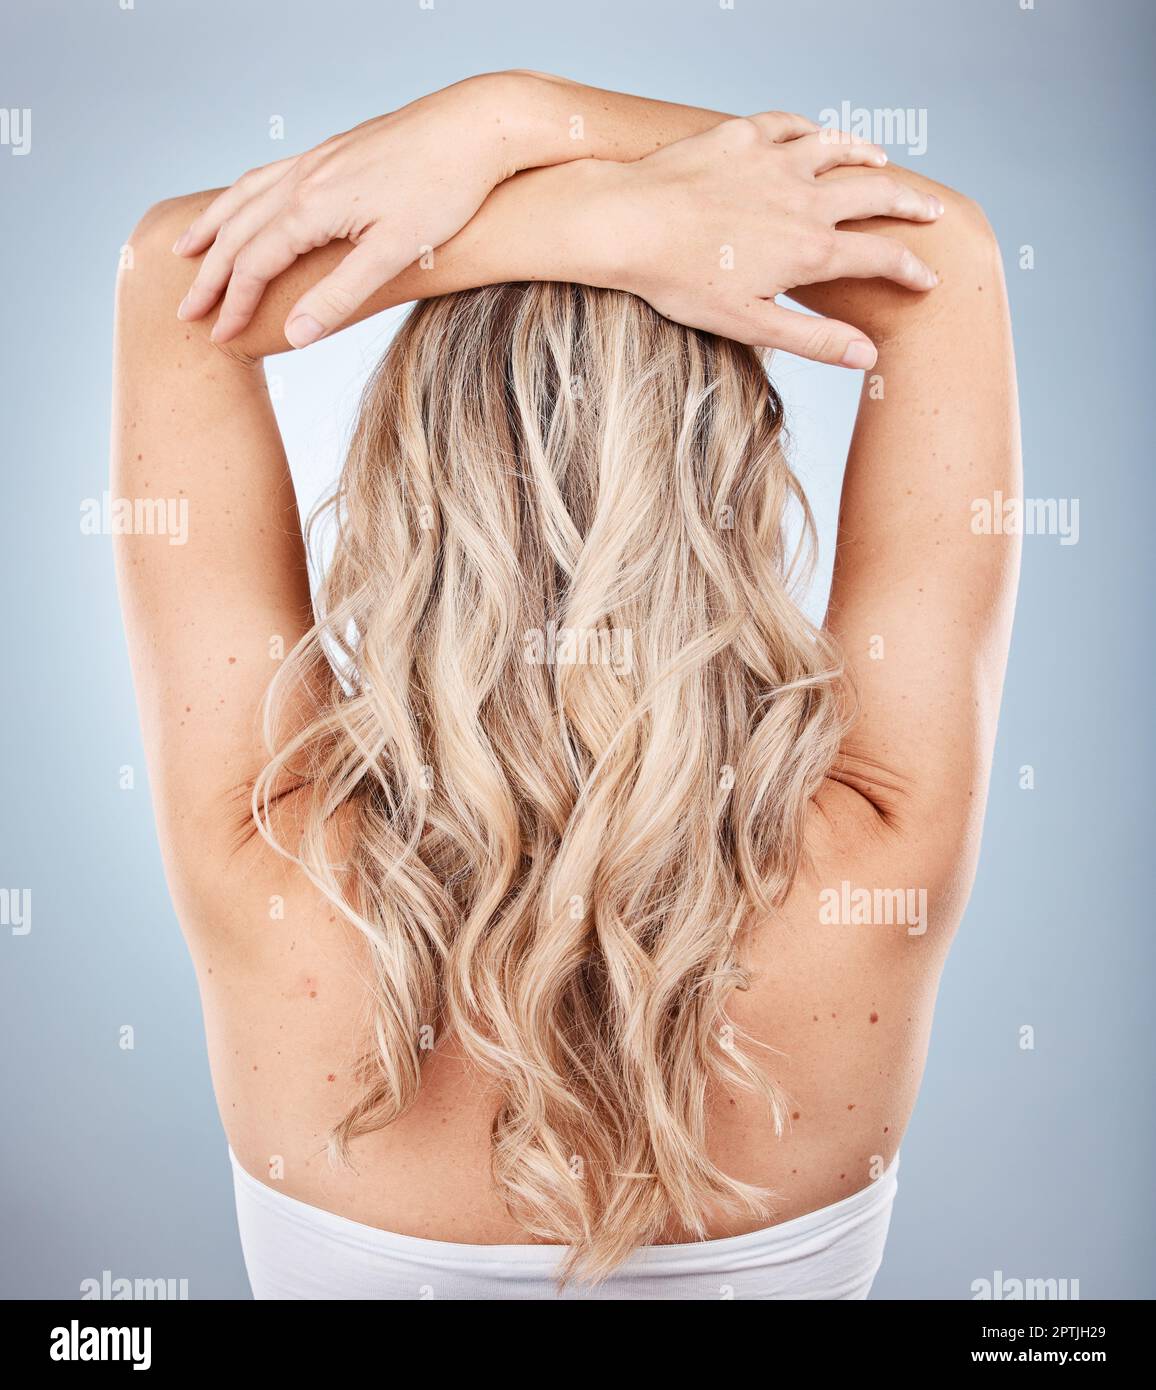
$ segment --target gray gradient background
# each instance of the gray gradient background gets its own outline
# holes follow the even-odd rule
[[[890,1244],[873,1296],[961,1299],[980,1276],[1078,1277],[1083,1297],[1156,1294],[1152,1251],[1150,714],[1153,475],[1151,402],[1153,6],[1144,0],[1041,0],[1027,13],[1017,0],[735,1],[520,3],[516,0],[412,1],[140,0],[126,13],[112,0],[2,2],[0,106],[33,108],[31,155],[0,154],[3,332],[0,336],[6,602],[0,884],[34,891],[32,934],[0,933],[0,1008],[6,1031],[0,1101],[0,1295],[73,1297],[86,1276],[187,1277],[192,1298],[248,1296],[232,1209],[225,1141],[214,1108],[192,972],[168,900],[157,850],[107,540],[79,534],[79,503],[105,488],[112,290],[118,251],[145,206],[165,196],[213,185],[471,72],[514,66],[541,67],[605,86],[743,112],[776,107],[817,114],[825,106],[926,107],[930,147],[917,166],[981,200],[1003,243],[1018,342],[1028,496],[1081,498],[1080,544],[1029,537],[979,879],[945,977],[922,1096],[909,1132]],[[378,321],[275,368],[293,468],[307,497],[333,472],[357,390],[390,325]],[[858,383],[851,375],[786,358],[776,370],[791,411],[799,465],[828,532]],[[117,789],[121,764],[137,768],[136,791]],[[1035,247],[1036,270],[1016,268],[1021,244]],[[1018,790],[1018,768],[1034,765],[1036,790]],[[272,114],[286,118],[285,142],[267,137]],[[1018,1049],[1022,1024],[1035,1026],[1036,1050]],[[135,1051],[117,1047],[123,1023],[136,1028]]]

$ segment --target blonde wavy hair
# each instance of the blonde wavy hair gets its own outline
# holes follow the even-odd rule
[[[570,1246],[562,1273],[596,1280],[673,1227],[704,1234],[710,1212],[765,1214],[768,1192],[731,1178],[707,1157],[708,1095],[719,1086],[757,1088],[781,1132],[781,1098],[726,1015],[729,992],[746,987],[739,934],[784,899],[801,860],[807,805],[832,765],[841,731],[837,656],[790,596],[807,544],[788,547],[785,522],[796,503],[805,542],[814,542],[809,508],[782,450],[782,407],[755,350],[669,322],[635,297],[567,284],[498,284],[417,305],[370,379],[331,512],[336,544],[317,596],[317,623],[282,666],[264,712],[271,759],[254,786],[253,812],[262,833],[293,858],[366,936],[373,962],[374,1029],[362,1096],[331,1136],[335,1154],[403,1114],[418,1094],[429,1037],[453,1036],[502,1097],[492,1128],[492,1175],[512,1214],[533,1237]],[[270,813],[289,787],[299,803],[294,845],[279,844]],[[340,821],[347,851],[334,863],[331,830]]]

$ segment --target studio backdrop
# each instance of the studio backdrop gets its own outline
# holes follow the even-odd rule
[[[994,1278],[1077,1279],[1081,1298],[1156,1295],[1151,1234],[1152,883],[1150,598],[1153,587],[1153,184],[1150,165],[1156,8],[1145,0],[604,0],[245,0],[6,0],[0,18],[1,434],[4,452],[5,660],[0,858],[0,1010],[6,1033],[0,1095],[0,1296],[76,1298],[89,1280],[110,1276],[186,1279],[189,1298],[249,1296],[233,1214],[228,1155],[211,1093],[195,983],[162,876],[107,535],[95,524],[106,488],[113,278],[134,224],[154,201],[214,185],[474,72],[515,67],[554,71],[591,84],[740,113],[782,108],[861,130],[892,156],[981,202],[1001,242],[1018,348],[1027,497],[1034,502],[978,880],[944,977],[923,1091],[905,1143],[901,1196],[873,1298],[967,1299]],[[335,473],[361,385],[402,310],[313,348],[307,374],[291,355],[270,363],[271,386],[305,509]],[[823,610],[842,460],[858,394],[857,376],[782,356],[771,371],[786,401],[794,462],[816,507],[825,547],[811,607]]]

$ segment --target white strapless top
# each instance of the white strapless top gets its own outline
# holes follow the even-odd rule
[[[644,1247],[600,1285],[568,1284],[559,1290],[554,1278],[561,1247],[546,1245],[468,1245],[393,1234],[303,1203],[252,1177],[230,1151],[242,1248],[254,1297],[261,1300],[583,1300],[865,1299],[881,1261],[897,1185],[898,1155],[882,1177],[846,1199],[791,1220],[739,1236],[690,1243]]]

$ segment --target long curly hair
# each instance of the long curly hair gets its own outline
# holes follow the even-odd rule
[[[740,958],[741,938],[784,899],[801,861],[806,807],[833,763],[841,731],[837,654],[791,597],[814,541],[810,510],[784,455],[782,406],[755,350],[672,323],[629,294],[564,284],[500,284],[418,304],[369,380],[339,485],[327,505],[335,546],[318,591],[316,624],[284,663],[265,705],[270,760],[253,787],[253,813],[261,833],[297,862],[366,937],[372,954],[374,1023],[365,1058],[364,1093],[330,1137],[336,1155],[404,1113],[418,1093],[429,1048],[451,1034],[502,1096],[492,1127],[492,1177],[514,1216],[533,1237],[569,1246],[561,1276],[599,1279],[672,1226],[704,1234],[708,1212],[765,1213],[768,1192],[728,1177],[707,1155],[708,1094],[720,1085],[758,1088],[781,1131],[780,1095],[726,1013],[729,992],[748,983]],[[270,812],[288,787],[301,805],[292,844],[279,843]],[[349,850],[333,863],[331,829],[340,820]],[[802,542],[787,543],[794,506]]]

